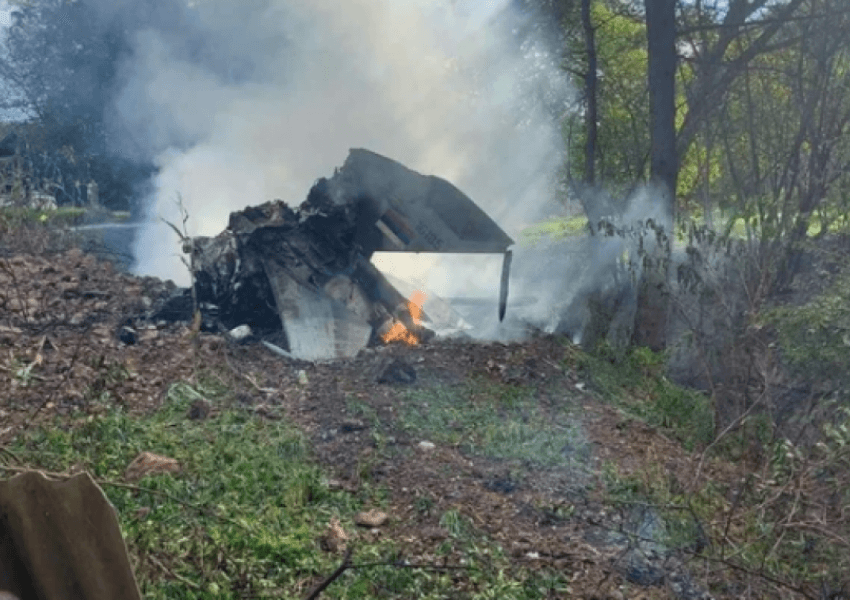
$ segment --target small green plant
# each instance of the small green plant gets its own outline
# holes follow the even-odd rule
[[[417,511],[421,514],[429,514],[435,505],[434,499],[429,496],[418,496],[415,501],[414,505]]]
[[[830,287],[803,306],[789,306],[766,311],[762,319],[762,323],[773,327],[777,333],[783,356],[795,373],[804,376],[809,380],[827,381],[842,386],[850,381],[850,371],[846,368],[848,363],[847,357],[850,350],[850,270],[838,276]]]
[[[589,449],[578,425],[566,410],[544,412],[535,399],[533,389],[493,383],[480,380],[457,386],[441,386],[426,391],[416,390],[403,394],[399,415],[402,428],[438,443],[456,446],[473,455],[506,460],[547,468],[565,468],[574,470],[578,480],[584,477],[584,463],[589,456]]]
[[[463,538],[468,527],[466,518],[462,516],[460,512],[454,509],[450,509],[443,514],[440,520],[440,526],[444,528],[449,534],[451,536],[455,538]]]
[[[28,387],[34,379],[34,375],[32,372],[37,363],[34,361],[26,364],[22,364],[13,368],[14,378],[16,384],[22,387]]]
[[[699,391],[682,388],[669,380],[664,373],[665,356],[645,348],[634,348],[621,357],[606,344],[601,344],[596,352],[583,355],[579,362],[579,368],[602,398],[619,406],[627,413],[640,418],[652,425],[662,427],[670,431],[689,449],[707,445],[712,440],[714,433],[714,412],[710,399]]]
[[[139,584],[145,597],[166,600],[182,598],[259,598],[304,597],[304,582],[315,581],[337,569],[340,557],[321,551],[319,543],[332,516],[350,524],[365,500],[371,506],[387,503],[386,489],[367,490],[368,498],[327,488],[328,477],[313,463],[310,447],[304,435],[281,420],[267,421],[237,406],[230,388],[199,370],[193,383],[179,382],[170,387],[162,409],[145,417],[131,416],[120,407],[111,407],[101,416],[73,415],[74,427],[59,423],[27,431],[15,441],[10,454],[37,468],[61,474],[73,466],[86,467],[100,483],[117,512]],[[516,600],[544,599],[551,586],[564,586],[563,576],[513,571],[506,557],[457,510],[449,509],[439,521],[451,535],[443,555],[456,570],[399,568],[406,559],[391,541],[358,542],[353,562],[373,565],[349,570],[321,594],[328,598],[486,598],[491,589]],[[181,473],[146,476],[129,489],[121,477],[129,462],[142,450],[178,459]],[[187,407],[201,397],[220,407],[213,416],[201,421],[186,420]],[[415,502],[420,513],[431,513],[437,502],[424,495]]]

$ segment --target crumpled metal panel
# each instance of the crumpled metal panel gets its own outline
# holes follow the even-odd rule
[[[367,249],[367,253],[385,251],[467,253],[502,253],[515,242],[481,209],[471,199],[449,182],[438,177],[422,175],[393,160],[364,149],[352,149],[342,168],[328,182],[328,189],[336,204],[359,202],[361,212],[370,214],[362,221],[373,223],[383,235]]]
[[[514,241],[463,193],[444,179],[419,174],[390,159],[363,149],[353,149],[342,167],[330,178],[319,178],[304,201],[295,211],[279,200],[232,213],[226,230],[215,238],[196,238],[193,246],[196,297],[203,307],[204,303],[220,308],[219,319],[226,329],[245,324],[260,330],[282,325],[290,354],[303,360],[318,360],[353,357],[373,340],[387,323],[399,319],[409,330],[422,330],[409,313],[407,299],[368,261],[375,251],[478,253],[505,253]],[[507,258],[501,279],[500,318],[506,308],[509,262]]]
[[[298,358],[311,361],[353,357],[368,344],[373,328],[366,320],[326,294],[309,288],[299,283],[273,260],[264,260],[264,266],[274,294],[290,353]]]

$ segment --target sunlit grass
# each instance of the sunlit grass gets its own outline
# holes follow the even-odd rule
[[[320,540],[334,517],[356,538],[353,514],[376,501],[377,491],[366,486],[359,494],[328,489],[328,478],[313,459],[310,445],[302,433],[283,421],[263,419],[246,410],[231,406],[230,391],[214,383],[193,385],[183,382],[171,386],[164,407],[148,417],[133,417],[117,407],[100,416],[77,415],[72,426],[60,424],[26,432],[10,449],[30,466],[62,473],[74,466],[85,468],[98,480],[117,511],[132,564],[145,599],[205,598],[304,598],[310,587],[337,568],[341,557],[321,550]],[[357,543],[354,563],[381,563],[370,567],[349,570],[322,593],[322,598],[476,598],[484,590],[500,590],[500,597],[522,599],[544,598],[549,585],[542,574],[523,574],[520,580],[506,575],[508,562],[488,540],[482,535],[466,528],[463,537],[448,545],[452,560],[463,560],[467,568],[449,574],[438,570],[399,568],[392,563],[400,558],[394,540]],[[147,476],[137,483],[138,490],[109,484],[123,481],[123,471],[140,451],[149,451],[179,460],[182,472]],[[221,409],[203,422],[185,417],[191,401],[204,396]],[[483,547],[487,554],[485,563],[478,560]]]

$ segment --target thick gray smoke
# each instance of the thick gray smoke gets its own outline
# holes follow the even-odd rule
[[[213,235],[225,228],[229,212],[277,198],[297,206],[317,177],[328,176],[344,161],[350,147],[364,147],[395,159],[420,172],[441,176],[455,183],[513,236],[553,199],[555,176],[565,158],[559,120],[571,100],[569,87],[552,53],[541,43],[514,37],[525,16],[515,13],[507,1],[465,0],[204,0],[195,3],[179,33],[150,28],[135,37],[134,59],[125,66],[126,85],[115,108],[116,124],[140,153],[155,157],[160,170],[146,225],[136,243],[137,272],[188,282],[174,234],[158,217],[180,223],[176,202],[178,194],[189,214],[188,229],[191,235]],[[432,257],[376,257],[379,266],[448,296],[476,292],[496,295],[500,257],[453,261],[450,269]]]
[[[512,311],[518,321],[531,324],[546,332],[555,332],[568,335],[577,343],[593,344],[603,338],[616,345],[624,344],[631,336],[637,305],[637,282],[642,275],[644,260],[655,256],[657,249],[656,227],[672,232],[672,215],[666,212],[659,193],[650,187],[640,186],[627,197],[617,199],[598,189],[580,191],[593,235],[577,235],[559,239],[545,239],[519,253],[515,264],[519,286],[529,297]],[[592,320],[591,307],[608,315],[599,324],[606,330],[598,331],[586,329]],[[501,336],[510,335],[510,331],[500,331]]]

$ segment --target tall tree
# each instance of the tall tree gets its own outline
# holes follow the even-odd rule
[[[598,117],[597,89],[598,73],[595,33],[595,28],[593,24],[591,10],[591,0],[581,0],[581,16],[584,40],[587,57],[587,68],[584,79],[585,83],[586,112],[585,116],[586,126],[585,157],[585,180],[590,186],[595,184],[595,171],[597,148],[597,135]]]
[[[716,115],[716,111],[721,107],[730,87],[745,71],[748,65],[758,56],[786,47],[796,41],[786,38],[777,40],[780,33],[796,16],[806,0],[787,0],[771,5],[769,0],[730,0],[721,21],[717,19],[717,8],[707,9],[704,2],[700,0],[695,3],[693,15],[688,15],[689,24],[681,29],[680,38],[686,42],[692,54],[687,62],[692,68],[692,76],[687,95],[687,110],[680,128],[677,141],[680,158],[686,153],[706,119]],[[747,40],[742,47],[737,44],[740,40]]]
[[[655,187],[666,212],[672,215],[675,207],[675,196],[678,173],[678,159],[676,149],[676,126],[675,85],[677,60],[675,0],[645,0],[647,31],[649,97],[650,101],[650,129],[651,143],[650,166],[650,182]]]
[[[92,178],[98,182],[100,201],[111,208],[129,209],[138,189],[152,174],[151,156],[127,156],[128,140],[117,138],[108,125],[110,111],[123,84],[127,65],[132,56],[135,34],[147,28],[168,32],[188,57],[206,56],[203,50],[214,41],[203,39],[191,25],[192,11],[183,0],[141,0],[113,3],[102,0],[18,0],[12,14],[12,23],[3,42],[3,59],[0,63],[0,78],[16,92],[0,102],[1,108],[27,112],[39,134],[30,138],[32,169],[37,180],[48,182],[58,193],[60,201],[71,202],[79,199],[73,193]]]
[[[675,85],[677,60],[676,41],[675,0],[645,0],[647,35],[651,149],[650,158],[650,177],[651,191],[660,205],[658,213],[669,216],[665,221],[672,224],[675,208],[675,198],[678,174],[678,159],[676,145],[676,124]],[[669,244],[659,243],[644,261],[645,266],[638,293],[638,303],[634,335],[635,343],[657,350],[663,349],[666,344],[668,301],[666,293],[667,273],[670,248]],[[661,241],[672,233],[668,231],[657,238]]]

